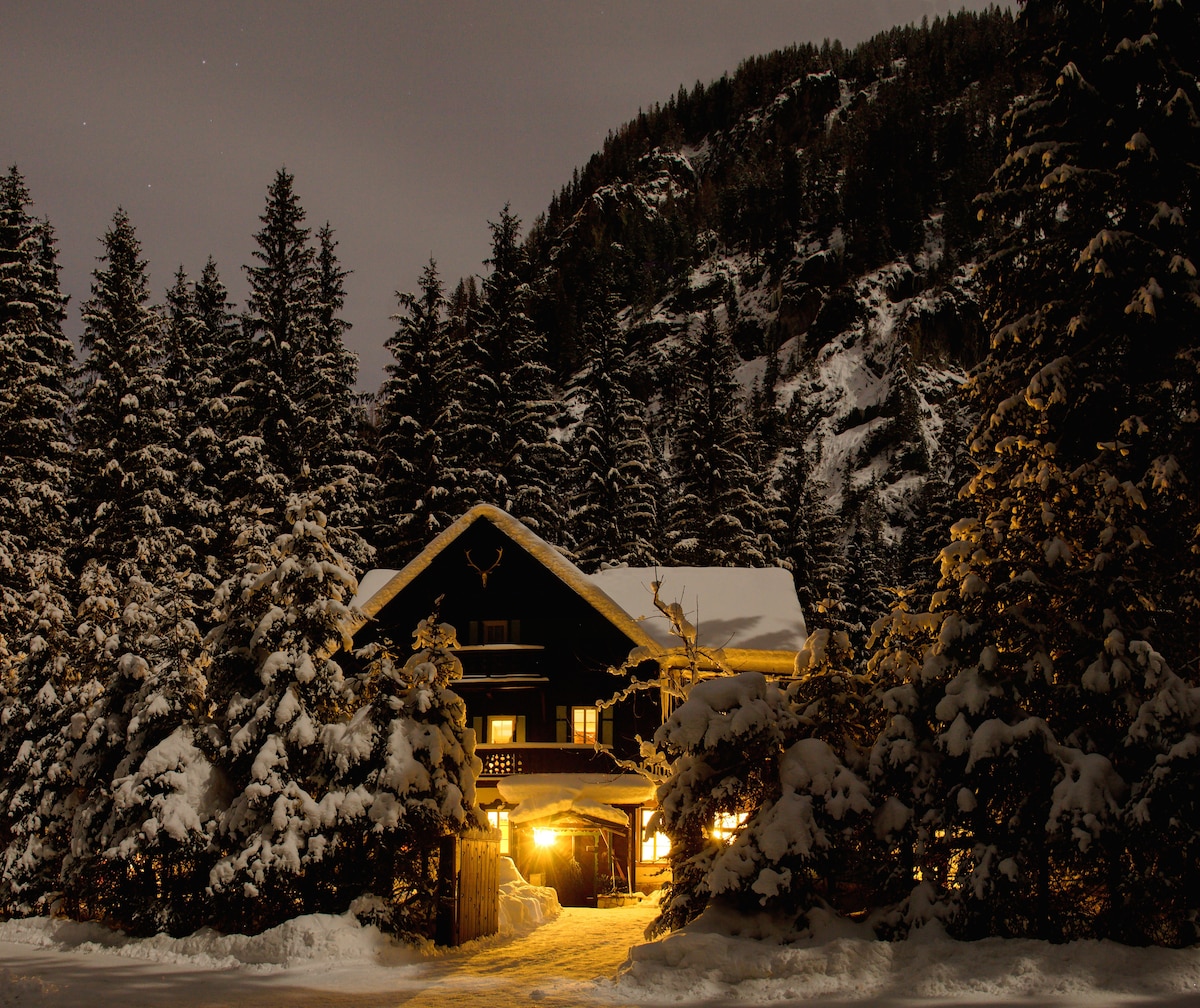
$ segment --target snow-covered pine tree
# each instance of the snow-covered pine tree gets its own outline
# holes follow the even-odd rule
[[[824,485],[813,477],[811,460],[802,447],[785,453],[773,490],[772,507],[772,537],[780,546],[782,559],[789,564],[806,624],[810,634],[816,630],[847,631],[849,626],[843,615],[845,590],[848,574],[844,529],[839,518],[828,505]]]
[[[232,387],[225,385],[228,347],[233,341],[236,328],[214,261],[209,257],[200,280],[192,285],[180,267],[166,297],[163,312],[163,377],[166,384],[166,402],[175,417],[185,460],[173,523],[183,533],[178,562],[196,611],[203,612],[210,602],[214,588],[227,574],[222,554],[229,538],[224,534],[225,511],[221,485],[227,468],[226,451],[228,412],[225,397]]]
[[[364,895],[355,905],[359,916],[391,932],[415,939],[434,938],[437,913],[437,864],[442,841],[455,834],[486,827],[486,818],[475,802],[475,781],[480,771],[473,729],[468,727],[464,702],[450,687],[462,674],[461,663],[451,650],[458,646],[454,628],[438,621],[437,610],[414,630],[413,652],[402,666],[397,664],[390,645],[373,645],[360,654],[367,659],[371,699],[347,724],[326,727],[324,743],[339,765],[335,785],[348,793],[341,803],[341,828],[353,852],[354,867],[345,872],[361,876],[355,887]]]
[[[701,914],[712,898],[722,896],[740,906],[748,894],[752,900],[759,874],[769,867],[753,856],[726,863],[724,843],[758,810],[779,798],[779,767],[794,720],[783,691],[757,673],[743,673],[699,682],[656,732],[653,746],[669,769],[669,776],[659,787],[655,827],[670,838],[671,881],[665,886],[660,915],[648,929],[654,934],[677,929]]]
[[[1163,842],[1188,848],[1200,829],[1190,805],[1150,810],[1138,797],[1172,792],[1165,778],[1189,762],[1170,758],[1196,744],[1195,717],[1162,717],[1172,702],[1192,688],[1169,669],[1195,669],[1198,506],[1190,476],[1197,471],[1197,237],[1193,226],[1200,131],[1196,12],[1176,3],[1057,4],[1030,0],[1022,13],[1027,36],[1040,60],[1034,85],[1008,113],[1009,153],[980,204],[999,248],[980,271],[993,350],[969,384],[968,396],[983,416],[972,447],[979,467],[965,494],[966,514],[942,555],[942,581],[929,614],[906,617],[884,648],[884,665],[909,677],[891,692],[909,729],[886,734],[877,758],[881,768],[907,766],[924,782],[910,805],[916,823],[940,820],[955,928],[962,934],[1116,935],[1137,940],[1193,941],[1196,903],[1184,895],[1150,912],[1155,893],[1196,893],[1194,869],[1159,855]],[[938,755],[922,777],[910,759],[913,752]]]
[[[498,221],[492,224],[491,270],[483,280],[478,312],[467,331],[472,338],[462,345],[463,387],[460,438],[451,451],[458,467],[463,470],[464,488],[473,490],[477,501],[496,503],[549,541],[555,541],[562,522],[553,482],[565,459],[562,447],[549,435],[562,409],[554,394],[552,373],[546,363],[543,342],[527,314],[531,292],[523,276],[525,253],[519,240],[520,220],[505,206]]]
[[[852,640],[857,648],[864,648],[871,635],[871,628],[875,621],[890,609],[896,597],[897,575],[895,559],[896,547],[886,537],[885,530],[887,522],[878,483],[872,481],[860,487],[846,487],[842,515],[847,531],[846,553],[847,573],[844,590],[844,610]]]
[[[58,805],[72,798],[59,757],[76,675],[70,661],[73,639],[71,576],[65,559],[72,535],[70,453],[68,422],[75,351],[62,331],[65,297],[60,293],[54,239],[49,223],[29,216],[30,194],[16,167],[0,178],[0,494],[8,504],[0,513],[0,811],[0,907],[9,913],[33,913],[42,909],[42,899],[58,889],[58,869],[66,844],[70,814]]]
[[[307,413],[299,392],[303,384],[308,350],[314,344],[317,325],[317,269],[310,229],[304,226],[306,215],[294,190],[294,176],[280,168],[269,187],[266,204],[252,254],[257,263],[245,268],[250,286],[243,324],[247,338],[240,367],[237,408],[243,432],[261,439],[263,452],[273,472],[291,484],[306,461],[312,441],[301,436]]]
[[[114,782],[140,765],[147,752],[178,727],[193,725],[204,690],[199,634],[194,621],[196,585],[189,572],[193,554],[174,518],[194,510],[186,505],[191,485],[159,344],[162,319],[150,308],[145,264],[129,217],[119,210],[104,240],[103,266],[95,271],[91,299],[85,304],[83,344],[88,351],[76,419],[76,479],[80,504],[78,648],[79,699],[89,701],[72,713],[70,784],[80,797],[71,826],[71,850],[63,862],[63,881],[69,912],[92,914],[137,903],[155,879],[135,850],[123,851],[121,863],[107,857],[109,838],[122,831],[143,837],[145,820],[113,807]]]
[[[607,562],[646,566],[658,564],[658,502],[661,497],[657,460],[649,436],[645,405],[631,392],[633,361],[625,333],[617,324],[608,282],[598,283],[600,294],[588,304],[582,326],[587,358],[569,393],[583,412],[569,443],[571,464],[567,479],[569,530],[576,562],[586,569]]]
[[[355,565],[367,563],[371,552],[362,536],[364,480],[372,465],[361,449],[362,418],[352,393],[357,363],[342,341],[348,325],[339,315],[344,303],[344,274],[338,262],[331,230],[323,227],[316,250],[290,173],[280,168],[270,185],[253,255],[257,263],[246,268],[250,287],[243,324],[244,335],[235,352],[232,370],[237,379],[233,407],[233,464],[226,496],[233,503],[242,526],[234,529],[235,537],[254,523],[253,512],[315,485],[332,487],[327,505],[339,540],[335,545]]]
[[[70,452],[68,424],[74,352],[62,329],[66,299],[59,290],[53,235],[47,222],[30,217],[31,194],[15,166],[0,178],[0,496],[8,503],[0,512],[0,680],[3,684],[4,707],[0,722],[0,810],[0,845],[8,839],[6,820],[12,788],[22,783],[15,769],[15,754],[27,742],[25,718],[42,683],[63,671],[70,608],[66,598],[69,579],[64,556],[70,537]]]
[[[669,460],[672,488],[666,535],[671,562],[681,565],[716,566],[767,566],[775,562],[778,550],[771,538],[762,478],[749,467],[746,424],[739,404],[739,388],[734,377],[736,356],[725,331],[710,310],[690,332],[681,352],[681,387],[678,391],[678,417],[670,436]]]
[[[230,930],[256,932],[303,913],[345,910],[345,896],[337,883],[339,799],[330,785],[337,768],[322,742],[324,727],[349,720],[354,699],[334,654],[342,644],[356,582],[348,564],[334,549],[317,493],[291,495],[278,515],[273,538],[249,533],[242,539],[242,570],[221,589],[224,621],[212,636],[213,662],[210,693],[216,732],[206,743],[213,760],[229,782],[232,798],[220,817],[217,844],[220,855],[208,879],[215,919]]]
[[[298,434],[306,446],[306,454],[314,486],[329,488],[325,505],[336,530],[335,548],[360,571],[370,564],[374,554],[365,537],[369,520],[368,503],[376,493],[375,462],[362,434],[367,421],[354,389],[358,371],[358,357],[346,347],[344,336],[351,326],[341,315],[345,302],[344,279],[349,273],[341,268],[332,229],[327,221],[317,232],[313,342],[306,351],[299,396],[306,410]]]
[[[45,584],[62,588],[61,553],[68,536],[70,497],[70,447],[67,427],[75,351],[62,330],[66,300],[59,289],[53,237],[49,224],[29,216],[30,195],[22,176],[14,166],[0,180],[0,495],[8,503],[0,512],[0,638],[6,641],[13,657],[25,653],[28,633],[40,614],[30,611],[29,594]]]
[[[445,298],[435,263],[431,260],[420,276],[420,295],[398,293],[400,309],[396,331],[386,344],[393,358],[381,394],[377,469],[381,485],[372,536],[381,566],[400,567],[411,559],[439,532],[476,502],[462,498],[456,473],[448,464],[446,445],[453,442],[453,426],[458,423],[456,389],[459,379],[455,349],[448,339]]]

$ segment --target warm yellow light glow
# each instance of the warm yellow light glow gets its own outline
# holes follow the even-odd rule
[[[501,835],[499,851],[500,855],[508,855],[510,851],[509,828],[509,809],[493,809],[487,811],[488,822],[494,828],[499,830]]]
[[[517,721],[516,716],[489,716],[487,720],[487,726],[488,742],[492,744],[508,745],[515,742]]]
[[[747,819],[748,813],[743,812],[739,813],[725,813],[717,816],[711,828],[711,835],[714,840],[722,844],[729,843]]]
[[[670,847],[670,839],[661,832],[649,830],[649,825],[653,816],[657,815],[656,810],[643,808],[640,813],[641,858],[642,862],[664,862],[668,858]]]
[[[534,829],[533,836],[535,845],[542,847],[549,847],[554,845],[557,839],[557,834],[554,830],[548,829]]]

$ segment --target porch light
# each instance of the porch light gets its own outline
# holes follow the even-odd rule
[[[533,837],[535,845],[539,847],[551,847],[556,843],[558,836],[557,832],[552,829],[536,828],[533,831]]]

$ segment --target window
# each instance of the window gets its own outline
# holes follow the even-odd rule
[[[516,741],[516,735],[517,717],[511,716],[489,716],[487,720],[487,736],[489,744],[511,744]]]
[[[502,856],[510,853],[509,834],[509,809],[493,809],[486,812],[489,824],[500,831],[500,844],[499,851]]]
[[[643,808],[640,812],[640,826],[641,848],[640,861],[645,862],[662,862],[666,860],[670,850],[670,841],[666,835],[655,830],[647,832],[652,817],[656,814],[656,810]]]
[[[572,742],[576,744],[595,744],[597,740],[598,712],[595,707],[571,707]]]
[[[486,645],[509,643],[509,624],[507,620],[486,620],[481,622],[482,632],[482,643]]]

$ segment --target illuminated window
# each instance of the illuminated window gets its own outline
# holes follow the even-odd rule
[[[716,816],[711,831],[712,838],[720,843],[728,843],[745,822],[747,817],[746,811],[739,813],[727,813]]]
[[[488,742],[492,744],[512,744],[515,740],[517,719],[513,716],[489,716],[487,720],[487,732]]]
[[[598,710],[594,707],[571,707],[572,742],[576,744],[594,744],[597,740]]]
[[[505,809],[493,809],[487,811],[488,822],[494,828],[500,830],[500,844],[499,851],[501,855],[509,855],[509,811]]]
[[[666,860],[669,853],[670,845],[669,838],[663,833],[656,831],[647,832],[651,819],[655,814],[656,810],[644,808],[640,810],[641,862],[661,862]]]
[[[482,629],[483,641],[484,645],[509,643],[509,625],[507,620],[487,620],[482,622]]]

